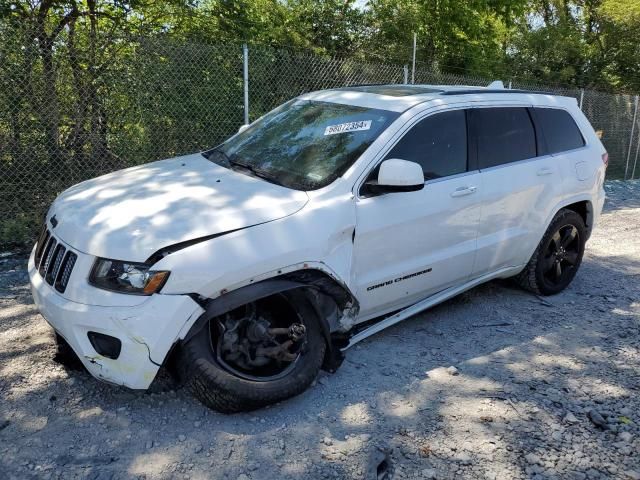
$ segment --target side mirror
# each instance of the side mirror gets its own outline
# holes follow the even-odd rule
[[[240,126],[238,130],[238,133],[241,133],[246,130],[249,126],[249,124],[244,124]]]
[[[408,192],[417,191],[423,189],[425,180],[422,168],[418,163],[400,159],[389,159],[382,162],[380,166],[377,181],[370,181],[365,184],[369,192],[373,194],[377,194],[397,192]]]

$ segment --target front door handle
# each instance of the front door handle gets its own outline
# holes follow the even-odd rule
[[[545,167],[538,170],[537,173],[538,176],[543,176],[553,174],[553,169],[546,167]]]
[[[477,187],[475,186],[470,186],[466,187],[460,187],[451,193],[451,197],[459,197],[467,195],[474,193],[477,189]]]

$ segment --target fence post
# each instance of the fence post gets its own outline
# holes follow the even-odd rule
[[[512,89],[512,81],[510,80],[508,84],[508,89]]]
[[[248,60],[248,48],[247,44],[243,44],[243,75],[244,97],[244,124],[247,125],[249,124],[249,83]]]
[[[638,108],[638,94],[635,97],[635,105],[632,126],[628,150],[625,169],[624,180],[627,180],[631,150],[632,150],[633,138],[634,134]]]
[[[584,92],[584,89],[582,89],[580,90],[580,94],[579,107],[581,111],[583,107]]]
[[[640,133],[639,133],[637,141],[637,146],[634,161],[631,177],[631,180],[633,180],[635,175],[635,171],[638,158],[640,151]]]
[[[415,73],[416,55],[417,35],[414,31],[413,38],[413,49],[412,70],[412,84],[415,84]]]
[[[403,68],[404,74],[404,84],[408,84],[408,65],[405,64]]]

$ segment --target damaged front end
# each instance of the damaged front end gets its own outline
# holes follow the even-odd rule
[[[279,318],[294,318],[295,307],[286,314],[276,314],[264,307],[265,303],[293,291],[301,292],[300,299],[309,303],[319,321],[323,337],[327,346],[322,368],[333,373],[341,364],[344,358],[340,349],[348,343],[348,332],[354,322],[359,309],[357,302],[345,286],[326,273],[313,269],[306,269],[287,273],[278,277],[264,280],[227,292],[214,299],[200,299],[204,311],[180,343],[186,343],[204,328],[213,329],[212,337],[217,344],[211,347],[216,353],[218,363],[228,371],[240,377],[254,380],[265,377],[272,379],[286,375],[304,346],[305,331],[304,318],[285,325],[278,324]]]

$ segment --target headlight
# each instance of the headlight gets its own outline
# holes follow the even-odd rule
[[[98,258],[94,264],[89,279],[89,283],[98,288],[122,293],[142,295],[150,295],[160,290],[169,276],[169,271],[151,271],[149,266],[145,264]]]

